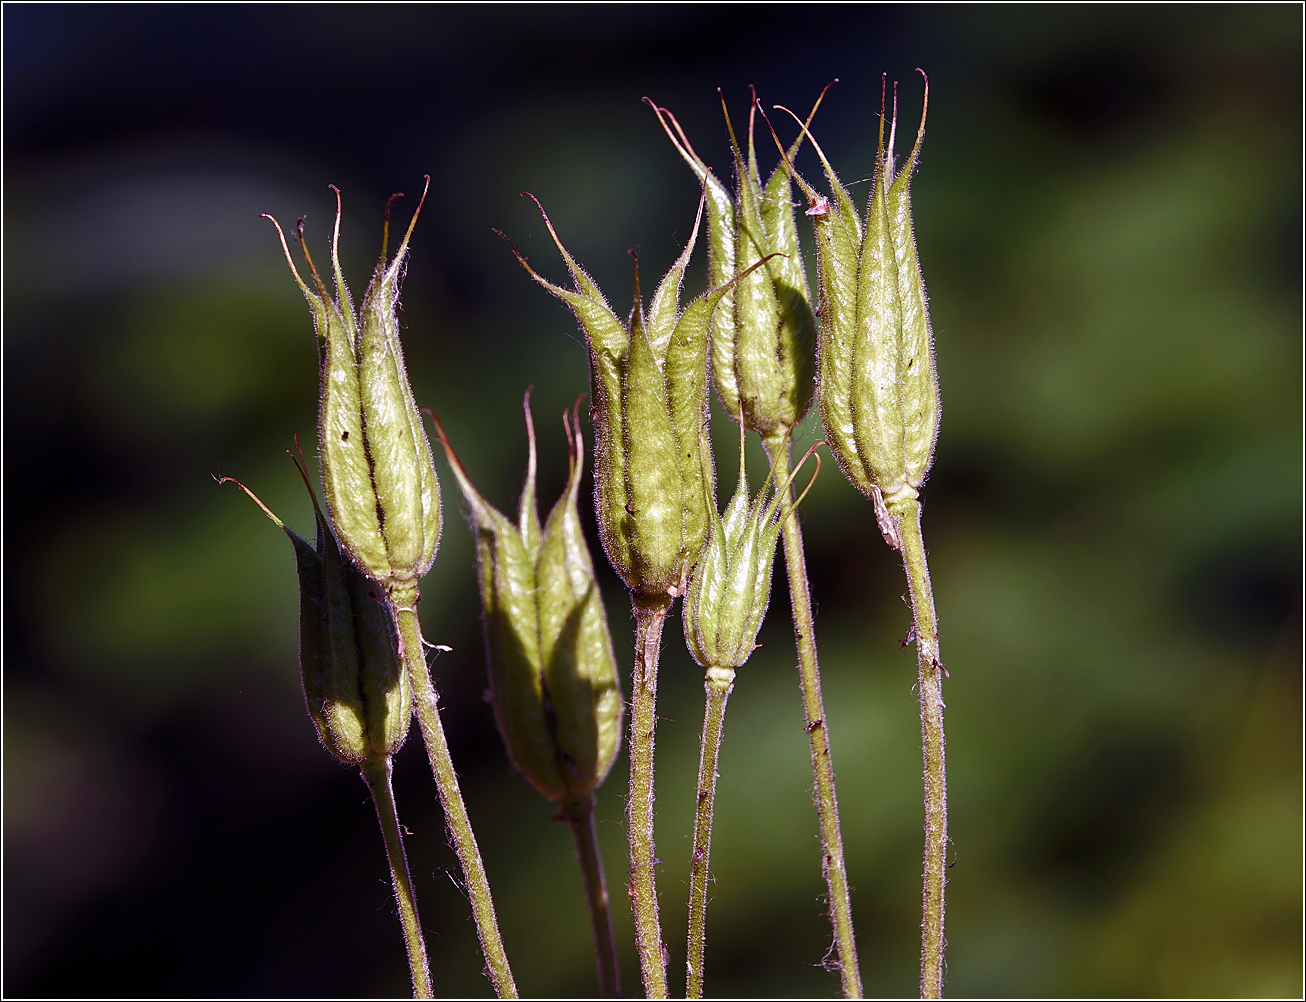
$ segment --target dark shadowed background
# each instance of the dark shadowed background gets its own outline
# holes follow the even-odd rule
[[[310,320],[262,212],[307,220],[309,240],[323,253],[337,184],[344,192],[343,256],[357,292],[377,251],[384,199],[433,177],[404,288],[405,349],[419,400],[437,411],[481,490],[503,508],[514,503],[526,456],[519,398],[534,383],[545,504],[562,488],[566,454],[558,416],[587,386],[583,345],[569,313],[527,279],[491,226],[505,229],[548,277],[565,273],[524,190],[531,190],[620,310],[630,302],[629,247],[659,276],[690,233],[698,188],[640,97],[671,107],[707,161],[730,172],[716,87],[742,117],[752,82],[765,102],[803,109],[837,76],[813,129],[848,182],[870,174],[882,71],[901,82],[902,117],[916,122],[922,65],[931,75],[930,121],[914,199],[945,411],[924,513],[946,659],[952,847],[947,991],[971,996],[1299,996],[1301,985],[1301,9],[1295,5],[1158,7],[5,5],[5,409],[4,993],[10,996],[360,996],[406,994],[408,978],[381,843],[363,782],[320,750],[303,708],[295,661],[296,584],[289,545],[256,508],[214,474],[238,476],[301,530],[312,516],[285,448],[315,433],[315,356]],[[921,828],[919,735],[902,571],[879,537],[870,505],[828,464],[803,509],[863,971],[870,995],[915,992]],[[725,729],[706,988],[714,996],[835,996],[795,658],[781,584],[757,653],[741,674]],[[421,607],[427,636],[454,649],[435,664],[451,738],[521,990],[528,995],[589,995],[595,979],[571,835],[507,762],[487,708],[470,537],[442,458],[447,528]],[[417,736],[397,756],[398,795],[439,994],[490,994]],[[688,847],[703,689],[672,621],[664,642],[658,770],[660,882],[673,985],[682,983]],[[623,757],[599,797],[628,993],[638,989],[624,884]],[[623,591],[596,550],[623,672],[629,672],[631,622]],[[735,481],[731,423],[714,403],[722,493]],[[688,286],[704,283],[700,249]]]

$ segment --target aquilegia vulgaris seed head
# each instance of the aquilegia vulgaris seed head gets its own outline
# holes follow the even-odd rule
[[[535,491],[536,449],[528,393],[524,401],[529,447],[527,472],[516,524],[484,500],[472,483],[437,422],[437,433],[465,498],[476,537],[491,694],[496,721],[514,764],[542,794],[562,804],[586,797],[606,778],[619,747],[623,707],[605,610],[577,511],[584,452],[577,411],[564,415],[571,465],[566,488],[541,528]]]
[[[687,646],[695,660],[704,667],[741,667],[750,656],[769,603],[774,555],[782,524],[803,497],[791,502],[789,486],[802,465],[801,461],[787,477],[774,466],[756,498],[751,501],[745,468],[744,429],[740,427],[739,484],[723,516],[717,516],[714,507],[709,540],[695,569],[683,604],[682,617]]]
[[[286,534],[294,547],[300,590],[299,654],[302,683],[308,710],[324,747],[346,765],[383,761],[398,750],[408,734],[412,697],[408,678],[398,653],[399,647],[384,591],[356,569],[340,549],[301,466],[300,471],[313,503],[316,522],[316,546],[312,545],[292,531],[238,480],[221,478],[238,484]]]
[[[681,595],[707,536],[714,475],[707,425],[707,346],[710,315],[726,289],[713,289],[694,299],[682,313],[678,309],[680,286],[696,240],[702,216],[702,204],[687,246],[660,284],[645,313],[636,266],[635,303],[626,323],[619,320],[598,288],[564,248],[546,215],[544,220],[576,284],[573,292],[545,280],[512,248],[528,274],[571,308],[586,335],[591,373],[591,414],[596,434],[595,492],[601,541],[613,567],[632,590],[650,597]]]
[[[357,314],[339,265],[340,203],[337,189],[337,212],[330,249],[335,296],[330,295],[303,242],[303,219],[297,229],[314,285],[306,285],[294,264],[280,226],[273,218],[294,277],[310,306],[320,341],[319,443],[325,501],[338,544],[362,573],[381,585],[399,605],[410,607],[416,602],[419,578],[432,566],[441,526],[440,494],[431,450],[408,380],[398,333],[398,291],[411,234],[421,207],[420,201],[395,257],[388,261],[385,236],[381,256]],[[388,238],[388,203],[384,233]]]
[[[789,163],[803,140],[801,134],[764,186],[761,182],[754,143],[756,96],[750,107],[745,161],[722,97],[723,110],[735,160],[736,193],[732,198],[725,185],[697,154],[673,114],[646,98],[673,144],[706,189],[708,222],[708,286],[723,287],[742,272],[750,272],[724,295],[711,321],[711,359],[715,385],[725,410],[735,417],[742,413],[745,426],[765,436],[786,432],[800,421],[808,409],[812,393],[814,324],[792,202]],[[754,268],[766,258],[764,267]]]
[[[895,173],[893,150],[896,127],[896,92],[887,146],[884,138],[885,117],[882,107],[879,150],[866,219],[862,218],[814,139],[832,194],[828,199],[799,177],[816,233],[820,276],[820,327],[818,349],[818,398],[831,451],[852,483],[882,505],[901,498],[916,498],[930,467],[939,424],[940,404],[926,296],[913,229],[909,187],[923,141],[928,95],[927,80],[919,130],[908,160]]]

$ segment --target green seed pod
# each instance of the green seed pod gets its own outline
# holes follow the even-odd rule
[[[691,579],[682,614],[685,639],[691,655],[705,668],[738,668],[749,658],[769,603],[773,563],[777,540],[785,519],[807,493],[788,505],[789,486],[807,456],[782,483],[775,483],[779,471],[775,466],[755,501],[750,499],[745,467],[743,426],[740,428],[739,484],[722,517],[717,515],[713,504],[713,522],[709,541]]]
[[[340,205],[337,191],[338,208],[330,250],[336,296],[330,296],[302,240],[303,219],[299,222],[299,235],[315,287],[306,286],[295,267],[279,224],[273,219],[296,281],[309,303],[320,342],[321,377],[320,384],[319,441],[325,500],[339,546],[366,576],[381,584],[399,605],[411,607],[417,600],[418,580],[430,568],[438,545],[441,515],[439,489],[431,450],[409,384],[398,334],[398,291],[409,242],[421,202],[393,260],[387,263],[388,203],[382,253],[357,316],[339,264]]]
[[[592,279],[576,263],[563,246],[546,215],[544,220],[574,280],[575,291],[566,290],[539,276],[514,246],[513,252],[532,278],[570,306],[585,334],[590,356],[591,414],[596,431],[595,493],[601,540],[609,560],[630,589],[651,597],[680,596],[707,537],[714,477],[707,427],[707,342],[711,313],[727,290],[719,288],[703,293],[678,314],[680,284],[697,238],[703,204],[686,248],[661,282],[645,314],[635,271],[635,303],[626,324],[619,320]]]
[[[672,113],[646,98],[673,144],[707,190],[709,287],[725,286],[732,278],[766,260],[765,268],[757,268],[726,294],[711,320],[711,354],[715,387],[728,414],[742,414],[745,426],[766,436],[784,433],[800,422],[812,398],[814,324],[792,202],[789,163],[801,144],[801,134],[763,187],[760,179],[754,142],[755,95],[749,113],[747,163],[739,147],[723,97],[722,106],[735,160],[736,194],[732,199],[725,186],[696,153]]]
[[[619,746],[623,706],[606,615],[577,511],[584,452],[577,413],[563,415],[571,461],[567,486],[541,530],[535,498],[536,453],[528,390],[524,403],[529,448],[527,472],[516,525],[482,498],[464,470],[437,421],[437,433],[470,510],[471,522],[476,535],[492,704],[498,726],[513,763],[543,795],[561,804],[588,795],[608,775]]]
[[[883,528],[887,517],[886,502],[916,498],[931,464],[939,423],[940,407],[931,328],[912,224],[909,184],[923,140],[928,99],[928,80],[917,139],[903,167],[894,173],[893,151],[896,128],[896,85],[892,123],[886,148],[882,109],[879,150],[866,221],[862,221],[819,146],[813,140],[834,197],[826,199],[800,178],[816,233],[820,275],[820,330],[818,352],[818,391],[821,413],[832,452],[851,483],[876,500]]]
[[[315,548],[291,530],[250,491],[233,478],[221,478],[238,484],[287,535],[294,547],[300,590],[299,654],[303,688],[308,710],[323,746],[344,764],[379,762],[394,754],[407,738],[413,695],[399,655],[399,644],[385,596],[374,583],[359,572],[341,552],[311,490],[317,527]]]

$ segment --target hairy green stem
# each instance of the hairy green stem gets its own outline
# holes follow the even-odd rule
[[[561,815],[569,822],[574,836],[590,915],[598,975],[599,998],[620,998],[621,991],[617,951],[609,899],[594,813],[594,799],[592,795],[562,805]]]
[[[703,998],[703,986],[706,934],[707,889],[710,860],[710,847],[719,750],[721,742],[726,704],[733,687],[735,668],[714,666],[707,670],[705,682],[706,702],[701,742],[694,841],[691,863],[687,957],[687,999]]]
[[[394,611],[404,661],[410,677],[416,713],[450,834],[463,871],[466,892],[470,900],[483,953],[493,987],[500,998],[517,998],[518,994],[505,952],[483,863],[463,800],[438,710],[438,700],[426,661],[420,626],[415,609],[396,605]]]
[[[628,803],[628,835],[630,847],[630,877],[629,888],[646,997],[660,999],[668,996],[665,953],[660,926],[655,870],[654,815],[654,744],[656,720],[655,702],[661,634],[671,602],[669,598],[649,598],[632,593],[632,607],[636,621],[635,653],[633,671],[629,752],[631,774]]]
[[[428,958],[397,815],[392,786],[392,759],[387,755],[383,760],[365,762],[361,768],[361,773],[371,792],[385,843],[395,895],[403,928],[415,999],[429,999],[433,997]]]
[[[910,587],[918,663],[924,769],[925,843],[923,857],[922,941],[920,995],[923,999],[941,999],[943,982],[947,825],[945,754],[942,679],[946,673],[940,660],[936,615],[920,523],[921,505],[915,498],[888,502],[887,506],[901,541],[904,566]]]
[[[816,803],[823,853],[823,871],[827,885],[830,918],[835,937],[844,998],[861,998],[863,994],[853,923],[849,886],[842,841],[835,780],[822,694],[812,609],[801,529],[796,509],[784,522],[783,536],[794,629],[799,660],[800,677],[816,794]],[[783,463],[782,469],[787,473],[790,465],[790,435],[786,432],[763,442],[773,464]]]

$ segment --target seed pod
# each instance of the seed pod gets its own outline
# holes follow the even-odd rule
[[[673,114],[646,98],[672,142],[706,189],[708,217],[708,286],[719,287],[768,258],[764,267],[756,269],[726,294],[711,320],[711,354],[715,387],[728,414],[742,414],[745,426],[766,436],[782,433],[796,425],[807,412],[812,393],[814,324],[792,202],[789,160],[796,154],[803,137],[798,138],[763,188],[754,145],[755,94],[749,116],[747,163],[743,156],[722,97],[722,106],[735,160],[736,194],[732,199],[723,183],[697,155]]]
[[[931,328],[912,224],[909,186],[923,140],[928,97],[928,80],[916,142],[903,166],[895,174],[893,151],[896,128],[896,84],[892,124],[886,148],[882,108],[879,150],[866,221],[862,221],[819,146],[813,141],[834,197],[826,199],[799,177],[816,233],[820,276],[820,330],[818,350],[818,394],[823,421],[833,454],[852,483],[875,500],[884,526],[885,502],[917,497],[930,467],[939,423],[940,407]]]
[[[394,754],[406,740],[411,712],[412,693],[399,654],[399,645],[384,593],[343,556],[310,488],[317,526],[316,548],[291,530],[243,485],[233,479],[286,534],[294,547],[300,590],[299,655],[303,688],[308,710],[323,746],[344,764],[379,762]]]
[[[755,500],[751,502],[745,469],[744,430],[740,428],[739,484],[722,517],[717,515],[713,504],[713,522],[709,540],[692,577],[684,602],[682,618],[686,643],[694,659],[705,668],[736,668],[744,664],[750,655],[769,603],[773,563],[777,540],[785,519],[806,493],[788,505],[789,486],[802,465],[801,461],[781,484],[775,483],[779,469],[774,467]]]
[[[606,615],[577,511],[584,452],[577,412],[563,415],[571,461],[567,486],[541,530],[535,498],[536,453],[528,390],[524,403],[529,448],[527,472],[516,525],[482,498],[464,470],[437,421],[437,433],[470,510],[470,519],[476,535],[492,704],[498,726],[513,763],[542,794],[562,804],[588,795],[608,774],[619,747],[623,707]]]
[[[295,267],[279,225],[275,221],[290,268],[313,313],[321,359],[319,441],[325,500],[339,546],[365,575],[383,586],[399,605],[411,606],[417,599],[417,581],[432,565],[440,533],[440,495],[431,450],[409,384],[398,334],[398,289],[410,239],[421,202],[394,258],[387,263],[388,203],[382,253],[357,316],[339,264],[340,200],[336,190],[338,206],[331,247],[332,273],[336,296],[330,296],[302,240],[303,220],[299,222],[299,236],[315,287],[310,290]]]
[[[707,536],[714,476],[707,426],[707,347],[710,316],[726,290],[719,288],[703,293],[678,314],[679,288],[697,237],[702,215],[702,203],[686,248],[660,284],[645,315],[635,268],[635,302],[627,323],[619,321],[598,288],[564,248],[546,215],[544,220],[572,276],[576,290],[566,290],[542,278],[514,248],[514,253],[531,277],[572,308],[587,338],[591,378],[591,415],[596,431],[595,493],[601,541],[612,565],[630,589],[654,598],[681,595]]]

